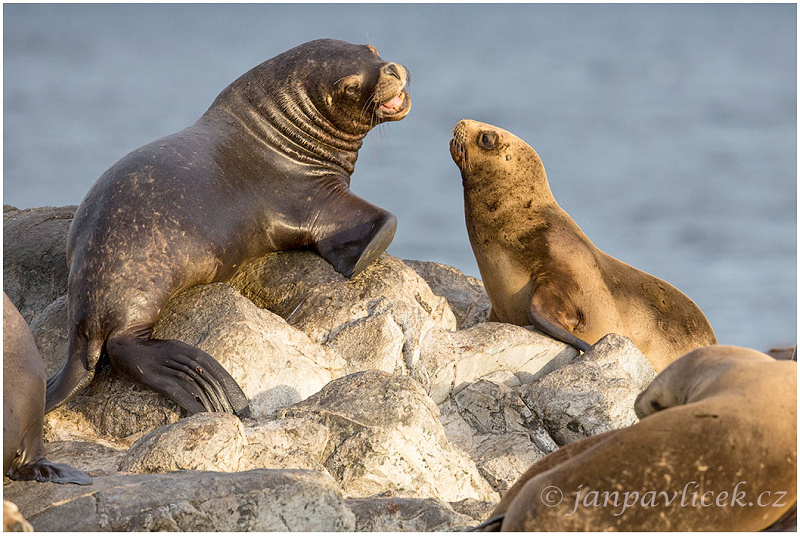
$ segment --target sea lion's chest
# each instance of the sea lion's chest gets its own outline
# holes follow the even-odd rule
[[[521,325],[529,325],[528,314],[533,287],[530,269],[525,263],[521,263],[519,258],[498,247],[489,247],[484,250],[475,252],[476,258],[485,288],[491,302],[494,315],[499,321]]]

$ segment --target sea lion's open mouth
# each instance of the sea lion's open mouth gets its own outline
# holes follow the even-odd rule
[[[398,120],[403,118],[410,110],[411,104],[409,96],[406,90],[403,88],[397,94],[387,101],[381,104],[376,111],[376,115],[383,120]]]

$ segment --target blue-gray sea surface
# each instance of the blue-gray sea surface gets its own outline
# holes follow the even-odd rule
[[[444,4],[44,5],[4,4],[4,203],[21,207],[78,204],[98,176],[128,151],[192,124],[226,85],[258,63],[305,41],[325,37],[375,45],[384,59],[401,62],[411,70],[413,110],[405,120],[375,129],[366,140],[352,180],[353,191],[398,215],[399,228],[389,254],[450,264],[468,274],[479,276],[465,230],[460,175],[447,150],[453,124],[465,117],[495,124],[524,138],[543,157],[554,196],[599,248],[620,259],[670,282],[695,300],[710,320],[720,342],[763,349],[795,343],[797,323],[796,12],[795,4],[615,5],[573,4]]]

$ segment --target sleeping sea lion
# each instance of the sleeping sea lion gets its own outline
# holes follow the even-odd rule
[[[694,350],[668,366],[638,397],[634,407],[641,420],[634,425],[569,444],[534,464],[512,487],[491,516],[486,528],[507,531],[611,531],[759,531],[796,522],[797,430],[796,426],[797,362],[777,361],[762,353],[745,348],[715,345]]]

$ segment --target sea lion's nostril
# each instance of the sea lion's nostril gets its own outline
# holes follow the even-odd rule
[[[389,76],[393,76],[399,80],[403,79],[402,78],[398,69],[397,65],[394,63],[389,63],[383,67],[383,72]]]

